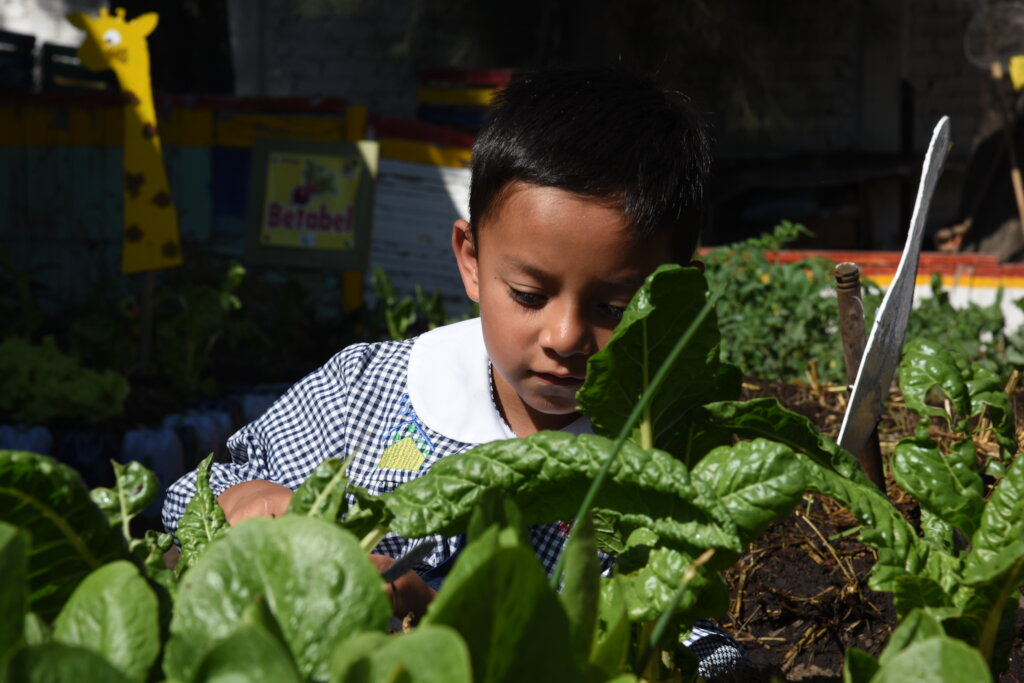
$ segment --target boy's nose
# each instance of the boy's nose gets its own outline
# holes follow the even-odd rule
[[[593,336],[589,325],[577,306],[564,306],[552,311],[552,315],[546,320],[540,339],[541,345],[562,357],[568,357],[581,354],[589,355],[595,352]]]

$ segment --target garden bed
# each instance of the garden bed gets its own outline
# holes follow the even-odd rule
[[[845,651],[852,646],[879,656],[897,622],[891,594],[874,592],[865,587],[867,576],[876,559],[873,550],[846,533],[858,526],[856,520],[835,501],[808,493],[807,502],[787,518],[773,522],[766,533],[751,545],[742,559],[725,574],[730,588],[729,612],[719,623],[742,643],[755,667],[753,676],[744,675],[744,680],[771,680],[772,676],[789,681],[841,681]],[[815,387],[746,378],[742,398],[775,397],[788,408],[811,419],[828,437],[837,438],[845,406],[845,393],[829,387]],[[918,420],[894,394],[879,429],[883,455],[888,455],[898,440],[911,433]],[[1024,609],[1017,614],[1016,635],[1007,670],[998,679],[1006,682],[1024,680]],[[912,522],[919,523],[919,512],[914,501],[888,479],[888,496]],[[1014,394],[1017,434],[1023,435],[1024,390]],[[944,438],[940,430],[933,430],[936,439]]]

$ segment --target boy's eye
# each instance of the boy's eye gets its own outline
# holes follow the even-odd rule
[[[625,306],[620,306],[609,304],[603,304],[602,307],[606,313],[617,320],[621,320],[626,308]]]
[[[526,292],[510,288],[509,293],[512,299],[523,306],[532,307],[539,306],[545,302],[545,298],[543,295],[529,292]]]

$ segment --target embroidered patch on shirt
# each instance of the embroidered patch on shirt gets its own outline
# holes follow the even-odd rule
[[[434,445],[412,407],[408,394],[403,394],[401,398],[398,417],[403,419],[384,436],[382,442],[389,444],[385,449],[378,463],[378,468],[416,470],[422,466],[427,456],[433,452]]]

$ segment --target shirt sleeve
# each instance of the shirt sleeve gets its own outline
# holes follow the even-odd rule
[[[330,361],[295,384],[259,418],[236,432],[226,443],[231,462],[213,464],[211,468],[210,487],[216,497],[228,488],[245,481],[264,480],[275,482],[294,490],[304,481],[320,462],[333,457],[344,457],[347,450],[344,425],[348,410],[346,376],[349,370],[362,364],[371,346],[367,344],[355,344],[336,354]],[[162,511],[163,522],[167,531],[174,533],[186,506],[196,492],[196,471],[191,471],[169,486]]]

